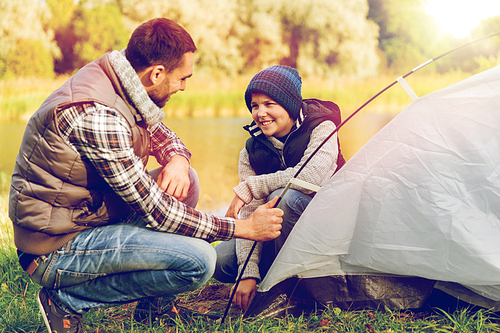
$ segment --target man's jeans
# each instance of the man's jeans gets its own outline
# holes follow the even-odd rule
[[[295,224],[309,203],[313,198],[299,191],[290,188],[285,194],[277,207],[284,211],[281,233],[279,237],[263,244],[261,259],[259,263],[259,271],[262,279],[266,275],[269,269]],[[217,255],[217,261],[214,276],[218,281],[226,283],[231,283],[235,282],[238,274],[238,269],[236,253],[236,239],[222,242],[215,247]],[[277,189],[268,196],[267,201],[270,201],[281,194],[284,189]]]
[[[163,308],[180,293],[197,289],[204,284],[213,274],[216,258],[215,251],[209,243],[203,240],[169,233],[159,232],[146,228],[146,221],[133,213],[128,222],[93,228],[82,232],[66,245],[47,256],[45,262],[39,259],[40,265],[32,276],[33,281],[48,288],[49,295],[61,308],[74,312],[83,313],[90,308],[109,307],[140,300],[142,310],[148,308],[147,303],[153,304],[153,309],[158,311]],[[190,169],[191,184],[188,197],[184,202],[194,207],[197,203],[199,192],[199,183],[195,171]]]

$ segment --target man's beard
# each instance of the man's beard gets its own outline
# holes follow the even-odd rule
[[[168,84],[164,84],[149,92],[148,94],[150,98],[153,102],[156,105],[160,108],[162,108],[165,106],[171,95],[169,92],[168,88]]]
[[[153,93],[152,92],[149,96],[153,103],[160,108],[163,108],[166,104],[170,97],[170,94],[165,95],[167,96],[160,97]]]

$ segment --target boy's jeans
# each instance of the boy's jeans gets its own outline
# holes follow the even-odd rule
[[[273,262],[299,218],[309,203],[313,198],[299,191],[290,188],[285,194],[277,207],[284,211],[281,233],[279,237],[271,241],[264,243],[259,267],[261,278],[264,278]],[[229,283],[235,282],[238,274],[238,269],[236,253],[236,239],[222,242],[215,247],[217,255],[217,260],[215,272],[213,277],[220,282]],[[268,196],[267,201],[270,201],[281,194],[284,189],[277,189]]]
[[[83,231],[67,244],[58,250],[48,255],[44,261],[38,258],[40,265],[31,277],[34,282],[48,288],[49,295],[63,310],[82,313],[91,308],[109,307],[136,301],[153,304],[153,310],[159,311],[170,303],[178,293],[198,289],[212,276],[217,256],[212,246],[204,240],[168,233],[154,231],[146,227],[146,222],[134,213],[127,222],[99,227]],[[197,204],[199,192],[199,184],[195,171],[190,171],[191,184],[188,197],[184,202],[193,207]],[[150,308],[145,303],[140,308]]]

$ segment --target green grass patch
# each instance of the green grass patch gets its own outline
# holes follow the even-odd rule
[[[90,310],[84,317],[84,327],[87,332],[111,333],[136,332],[171,333],[175,332],[254,333],[268,332],[273,333],[328,332],[333,333],[356,332],[391,332],[448,332],[452,333],[463,332],[500,332],[497,315],[485,310],[473,311],[465,308],[450,313],[438,309],[431,313],[422,313],[407,311],[395,311],[387,309],[352,311],[348,311],[333,307],[310,314],[297,317],[291,316],[258,320],[244,319],[238,313],[230,315],[223,324],[212,320],[193,319],[190,323],[180,322],[175,326],[170,326],[161,320],[151,325],[141,325],[132,319],[133,309],[132,304],[104,309]],[[7,214],[7,198],[4,194],[0,199],[0,332],[47,332],[36,303],[36,295],[40,287],[32,282],[18,264],[12,240],[11,224]],[[179,295],[184,298],[198,298],[199,290]],[[218,283],[212,280],[208,283]]]
[[[65,82],[69,77],[62,76],[56,79],[26,78],[15,78],[4,80],[0,80],[0,121],[19,121],[29,116],[35,112],[41,104],[50,94],[54,90]]]

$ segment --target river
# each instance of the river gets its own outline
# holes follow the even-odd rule
[[[164,122],[178,135],[193,154],[192,165],[196,170],[200,179],[201,194],[198,209],[220,213],[228,206],[233,196],[232,187],[238,183],[237,165],[239,153],[248,135],[241,127],[251,121],[250,117],[226,118],[201,118],[165,119]],[[359,113],[346,123],[339,133],[343,155],[347,160],[351,157],[376,133],[388,122],[392,119],[392,115],[368,114]],[[17,122],[13,123],[0,123],[0,172],[9,177],[12,173],[15,161],[26,124],[25,122]],[[147,165],[150,170],[158,165],[153,158]]]

